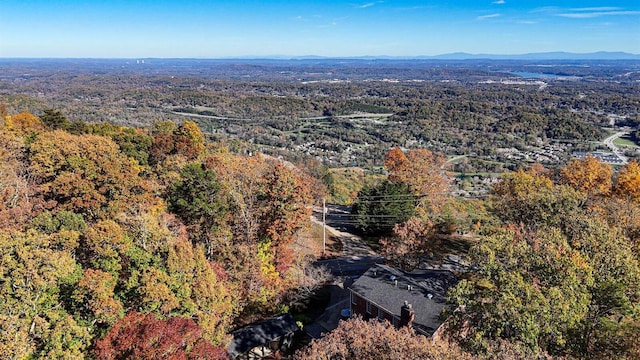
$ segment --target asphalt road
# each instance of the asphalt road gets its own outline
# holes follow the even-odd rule
[[[354,227],[350,224],[349,207],[327,205],[326,224],[327,231],[332,233],[334,237],[342,243],[342,254],[338,257],[331,259],[317,261],[315,264],[324,266],[331,271],[334,276],[345,277],[356,277],[362,274],[375,263],[380,263],[384,262],[384,258],[371,249],[358,235],[354,233]],[[317,223],[322,224],[322,209],[314,209],[314,215],[312,220]]]
[[[628,158],[623,155],[622,156],[622,151],[614,144],[614,140],[628,134],[630,132],[626,131],[620,131],[606,138],[603,142],[607,147],[611,149],[614,154],[624,163],[622,164],[627,164],[628,162]]]
[[[318,266],[325,266],[334,276],[341,277],[359,277],[373,265],[377,263],[384,263],[384,258],[380,256],[366,256],[364,257],[354,256],[352,257],[341,257],[333,259],[321,260],[315,262],[314,264]]]

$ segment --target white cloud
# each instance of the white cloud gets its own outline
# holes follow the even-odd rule
[[[591,12],[604,11],[615,11],[622,10],[621,8],[617,7],[586,7],[584,8],[573,8],[569,10],[574,11],[587,11]]]
[[[491,18],[493,18],[501,16],[501,14],[497,13],[494,14],[484,15],[476,17],[476,20],[483,20]]]
[[[581,12],[561,13],[556,16],[578,19],[587,18],[593,18],[605,16],[611,16],[634,15],[640,15],[640,11],[584,11],[586,12]]]
[[[493,2],[492,3],[492,4],[501,5],[506,3],[505,0],[497,0]]]
[[[371,2],[370,3],[366,3],[361,5],[356,6],[356,8],[358,8],[362,9],[374,6],[377,3]]]

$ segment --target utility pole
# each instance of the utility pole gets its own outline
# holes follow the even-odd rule
[[[326,204],[326,199],[323,198],[322,218],[323,224],[323,253],[322,251],[323,257],[325,256],[326,242],[326,215],[327,211]]]

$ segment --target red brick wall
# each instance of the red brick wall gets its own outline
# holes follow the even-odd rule
[[[364,318],[366,317],[366,300],[354,292],[351,292],[351,310],[353,315],[358,314]]]

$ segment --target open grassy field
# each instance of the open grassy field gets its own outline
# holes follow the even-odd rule
[[[634,148],[638,148],[639,146],[628,137],[622,137],[614,140],[614,144],[619,147],[625,147]]]

